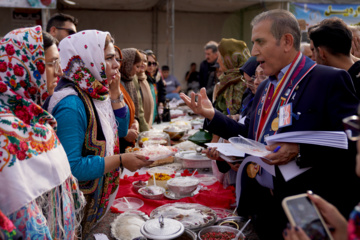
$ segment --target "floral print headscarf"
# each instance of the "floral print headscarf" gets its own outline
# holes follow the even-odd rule
[[[246,88],[246,84],[240,72],[240,68],[248,59],[251,55],[249,50],[245,42],[243,41],[230,38],[230,39],[223,38],[220,42],[218,48],[220,54],[223,60],[223,64],[227,69],[219,78],[220,83],[219,88],[217,95],[217,99],[215,104],[215,108],[219,110],[225,114],[227,114],[227,109],[229,109],[231,114],[236,114],[241,106],[241,102],[243,94]]]
[[[64,73],[64,77],[72,81],[91,97],[100,100],[105,100],[108,95],[108,83],[105,72],[105,58],[104,53],[106,36],[111,34],[109,32],[105,32],[94,30],[85,30],[69,36],[65,38],[60,42],[59,47],[61,62],[61,66]]]
[[[42,30],[40,26],[18,29],[7,34],[0,42],[0,184],[7,187],[0,187],[0,210],[7,215],[23,206],[42,194],[65,181],[71,173],[66,155],[55,133],[56,122],[52,115],[45,111],[40,106],[48,95],[46,87],[45,72],[45,58],[42,35]]]

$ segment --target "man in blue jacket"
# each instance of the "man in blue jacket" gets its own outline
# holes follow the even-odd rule
[[[342,119],[356,113],[358,103],[350,77],[346,71],[318,65],[310,59],[302,55],[300,51],[300,29],[296,18],[289,11],[277,9],[261,13],[252,20],[252,40],[253,44],[252,55],[256,57],[265,74],[270,77],[261,83],[255,95],[252,114],[242,125],[215,110],[206,96],[205,89],[201,89],[196,103],[194,93],[189,97],[181,93],[181,97],[194,112],[205,117],[204,128],[226,139],[239,135],[264,143],[265,136],[286,132],[303,131],[343,131]],[[322,196],[337,207],[346,217],[360,198],[358,190],[360,183],[355,174],[355,159],[356,151],[354,143],[350,143],[347,150],[308,144],[286,143],[277,143],[266,147],[270,151],[274,151],[279,145],[281,150],[269,154],[262,159],[266,164],[275,165],[275,177],[270,176],[265,184],[272,185],[272,190],[260,188],[259,193],[252,196],[241,196],[238,207],[240,215],[242,209],[247,207],[242,205],[241,197],[264,199],[255,213],[257,217],[256,228],[261,239],[282,239],[281,234],[286,225],[287,220],[280,203],[284,197],[301,193],[311,190]],[[286,182],[279,167],[283,165],[291,165],[301,169],[310,168]],[[270,174],[254,164],[249,167],[251,177],[264,177]],[[286,108],[290,114],[285,117],[279,113]]]

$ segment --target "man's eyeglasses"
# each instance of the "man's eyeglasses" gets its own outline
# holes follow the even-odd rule
[[[76,33],[73,29],[68,28],[56,27],[56,29],[68,31],[66,32],[70,35],[72,35]]]
[[[59,73],[61,72],[61,63],[59,58],[57,59],[56,59],[50,62],[45,62],[45,65],[53,66],[56,72]]]
[[[151,65],[156,66],[157,66],[157,63],[156,62],[152,62],[148,61],[148,65],[150,68]]]
[[[344,118],[343,121],[342,119],[345,130],[345,132],[350,140],[355,141],[360,140],[360,121],[358,116],[355,115]]]

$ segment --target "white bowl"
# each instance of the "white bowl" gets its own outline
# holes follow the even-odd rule
[[[162,199],[165,192],[165,189],[163,187],[155,186],[147,186],[149,187],[144,187],[139,189],[138,192],[139,193],[145,198],[156,200]]]
[[[116,208],[120,211],[136,210],[140,208],[144,205],[144,203],[141,199],[133,197],[126,197],[126,201],[124,198],[121,198],[115,199],[112,206]]]
[[[188,196],[195,190],[200,182],[200,180],[196,178],[192,177],[177,177],[167,181],[167,185],[169,190],[173,192],[175,195],[175,197]]]

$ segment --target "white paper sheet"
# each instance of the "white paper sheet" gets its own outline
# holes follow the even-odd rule
[[[265,140],[269,146],[270,145],[276,142],[284,142],[301,143],[308,144],[319,145],[337,148],[346,149],[348,148],[348,140],[345,132],[341,131],[297,131],[291,132],[281,133],[270,136],[265,137]]]
[[[222,154],[226,156],[244,157],[245,155],[245,153],[241,151],[236,148],[230,143],[206,143],[207,146],[212,148],[213,147],[217,147],[217,150]]]

